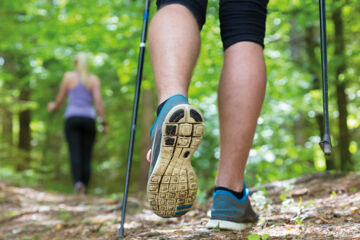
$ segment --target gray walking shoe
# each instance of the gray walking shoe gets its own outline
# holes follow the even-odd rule
[[[168,99],[155,122],[150,133],[152,144],[150,160],[150,166],[147,187],[147,196],[154,213],[162,217],[177,217],[182,215],[190,210],[195,200],[198,186],[196,175],[191,165],[191,158],[201,141],[204,131],[203,118],[199,110],[189,104],[186,98],[182,95],[175,95]]]
[[[217,228],[231,230],[236,230],[240,231],[250,227],[258,221],[259,216],[257,212],[253,210],[249,198],[249,192],[244,183],[244,196],[240,199],[236,198],[231,192],[224,190],[217,190],[213,195],[213,202],[211,210],[211,217],[209,221],[206,226],[208,228]]]
[[[76,182],[74,186],[74,187],[76,194],[82,195],[86,194],[86,186],[81,182]]]

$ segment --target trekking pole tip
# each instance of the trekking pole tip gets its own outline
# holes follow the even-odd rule
[[[118,234],[118,239],[123,239],[124,237],[124,227],[122,221],[121,224]]]
[[[326,156],[330,156],[332,152],[332,146],[330,142],[326,141],[322,141],[321,143],[320,141],[320,146]]]

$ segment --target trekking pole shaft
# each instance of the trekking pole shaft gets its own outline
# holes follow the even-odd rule
[[[331,155],[331,144],[329,124],[329,120],[328,99],[328,87],[327,64],[327,46],[326,31],[326,27],[325,0],[319,0],[319,4],[320,26],[321,48],[322,77],[323,95],[323,103],[324,125],[324,134],[321,146],[323,150],[326,155]]]
[[[325,126],[325,133],[329,133],[328,114],[328,96],[326,93],[328,92],[327,71],[327,49],[326,30],[326,26],[325,5],[325,0],[320,0],[319,4],[320,8],[320,14],[321,42],[321,49],[322,69],[322,73],[323,93],[323,97],[324,101],[323,102]]]
[[[121,218],[121,223],[118,236],[123,239],[124,235],[124,228],[126,209],[128,189],[129,185],[131,169],[133,152],[134,143],[136,127],[137,115],[140,95],[141,83],[143,68],[144,59],[146,42],[147,30],[149,15],[150,0],[146,0],[143,21],[140,49],[138,62],[138,66],[137,73],[135,94],[134,99],[132,120],[131,127],[130,139],[128,153],[127,165],[126,174],[124,194],[122,204],[123,202]]]

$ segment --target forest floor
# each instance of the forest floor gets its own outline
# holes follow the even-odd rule
[[[125,226],[126,239],[273,239],[360,239],[360,173],[354,173],[346,175],[338,174],[319,173],[285,181],[274,182],[252,190],[252,201],[261,215],[260,221],[251,229],[241,232],[209,230],[204,227],[209,218],[207,214],[211,201],[201,206],[197,205],[185,216],[178,218],[163,219],[153,214],[144,199],[129,198],[128,211]],[[11,240],[49,239],[53,240],[76,239],[116,239],[119,224],[121,204],[117,201],[93,196],[84,196],[68,195],[15,186],[5,181],[0,181],[0,239]]]

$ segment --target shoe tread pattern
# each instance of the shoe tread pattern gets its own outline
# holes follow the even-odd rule
[[[203,118],[199,110],[187,104],[180,104],[172,109],[167,115],[162,128],[162,137],[160,153],[157,160],[156,165],[148,181],[147,190],[148,199],[151,207],[156,214],[163,217],[168,217],[181,216],[191,209],[192,204],[195,200],[198,187],[196,175],[191,165],[191,158],[201,141],[204,131]]]

